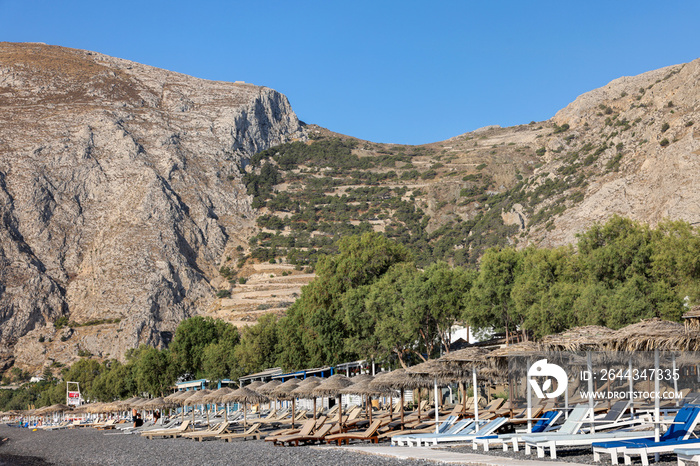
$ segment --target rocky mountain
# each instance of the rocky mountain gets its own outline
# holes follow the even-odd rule
[[[372,230],[382,233],[410,247],[421,267],[439,259],[458,265],[475,266],[484,250],[492,246],[556,246],[574,242],[576,234],[617,214],[654,225],[663,219],[681,219],[693,224],[700,223],[698,112],[700,60],[623,78],[583,95],[549,120],[506,128],[490,126],[437,143],[417,146],[372,143],[333,133],[318,127],[307,127],[313,143],[305,145],[285,144],[256,155],[252,160],[252,173],[259,173],[248,185],[256,207],[258,232],[250,239],[251,251],[228,258],[222,269],[227,278],[255,278],[258,298],[273,292],[283,302],[284,291],[297,292],[292,286],[282,288],[278,276],[273,290],[265,291],[260,276],[246,261],[281,262],[299,271],[312,264],[319,253],[333,252],[333,241],[340,236]],[[213,314],[230,320],[247,319],[261,310],[283,311],[282,303],[254,301],[249,288],[231,287],[231,298],[217,301]]]
[[[241,181],[244,163],[252,154],[275,145],[306,137],[285,96],[271,89],[248,84],[207,81],[91,52],[38,44],[0,43],[0,322],[0,351],[6,365],[14,359],[20,366],[32,368],[52,360],[66,363],[83,354],[122,358],[125,350],[144,342],[156,346],[167,343],[180,320],[201,310],[214,300],[219,263],[228,250],[247,241],[254,215]]]
[[[313,264],[320,253],[332,252],[337,237],[374,230],[411,247],[420,266],[441,259],[456,265],[475,266],[488,246],[562,245],[575,241],[575,235],[615,214],[654,224],[667,217],[700,224],[700,148],[699,133],[700,60],[619,79],[579,97],[549,120],[505,128],[491,126],[420,147],[363,141],[299,122],[283,94],[250,84],[206,81],[91,52],[42,45],[0,43],[0,351],[5,362],[32,370],[71,362],[80,356],[122,357],[126,349],[142,344],[165,345],[181,319],[194,314],[209,315],[245,326],[267,312],[283,313],[313,276]]]

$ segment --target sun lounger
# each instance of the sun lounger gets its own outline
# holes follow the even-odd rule
[[[522,435],[528,435],[527,431],[499,435],[481,436],[476,437],[473,441],[473,449],[477,451],[479,444],[483,447],[484,451],[488,451],[492,445],[501,444],[504,452],[508,450],[508,445],[512,444],[514,451],[518,451],[518,445],[522,440]],[[528,434],[545,432],[553,428],[554,424],[561,415],[561,411],[555,410],[544,412],[533,426],[532,431]]]
[[[214,438],[223,434],[227,430],[229,426],[229,422],[222,422],[208,430],[198,431],[184,433],[179,436],[184,437],[182,438],[197,439],[200,443],[206,438]]]
[[[241,433],[232,433],[222,434],[216,437],[229,442],[234,439],[241,439],[245,440],[250,437],[258,440],[261,438],[262,434],[260,430],[261,423],[256,423],[251,425],[249,429]]]
[[[528,453],[532,447],[537,448],[537,454],[540,458],[544,457],[546,448],[549,448],[551,458],[557,458],[556,450],[557,446],[578,446],[591,445],[597,442],[620,440],[627,440],[638,439],[646,437],[650,434],[648,430],[633,430],[624,428],[634,424],[641,424],[640,419],[620,421],[620,419],[630,404],[625,401],[621,401],[616,404],[603,419],[595,420],[596,423],[600,422],[608,429],[615,426],[621,427],[613,431],[565,435],[554,433],[550,435],[545,434],[535,437],[531,435],[524,435],[522,439],[527,445],[526,449]],[[650,419],[645,415],[641,419],[645,421]]]
[[[335,426],[329,423],[326,423],[319,429],[312,434],[307,436],[295,435],[290,436],[282,441],[280,441],[280,445],[286,443],[289,445],[293,444],[297,446],[301,443],[307,444],[308,443],[322,442],[327,435],[331,434]]]
[[[286,436],[299,434],[304,435],[310,435],[313,431],[317,424],[319,426],[327,419],[323,417],[316,420],[310,419],[305,421],[300,427],[299,429],[285,429],[271,433],[265,437],[265,442],[273,442],[273,444],[277,444],[278,438]]]
[[[456,434],[472,426],[469,430],[471,432],[474,428],[474,420],[464,420],[456,421],[456,417],[450,422],[446,422],[441,425],[438,432],[409,434],[392,437],[391,445],[400,445],[411,446],[415,443],[419,447],[421,439],[434,437],[438,435]]]
[[[101,424],[96,425],[92,426],[99,430],[101,430],[114,429],[115,427],[116,421],[113,419],[111,419]]]
[[[284,443],[294,443],[298,446],[299,441],[303,441],[306,439],[312,439],[320,436],[322,438],[334,432],[341,433],[341,428],[334,421],[325,422],[326,418],[325,415],[315,423],[309,432],[309,429],[301,430],[299,432],[286,435],[281,435],[276,437],[272,440],[275,445],[284,445]]]
[[[149,439],[160,437],[166,438],[173,437],[173,438],[183,433],[188,429],[190,424],[190,420],[185,420],[177,427],[168,429],[156,430],[149,430],[141,433],[141,435]]]
[[[445,442],[471,442],[478,436],[491,435],[508,422],[508,418],[502,417],[487,422],[484,426],[479,426],[478,432],[462,432],[455,434],[434,436],[430,438],[423,438],[422,440],[426,445],[430,443],[434,445]]]
[[[700,448],[700,440],[687,440],[695,428],[700,417],[700,407],[693,405],[685,405],[676,415],[668,430],[660,437],[659,442],[655,442],[653,437],[649,437],[633,440],[593,443],[594,461],[600,461],[600,454],[610,454],[612,463],[618,465],[618,454],[623,453],[626,464],[630,464],[632,456],[640,455],[643,464],[648,464],[648,455],[652,453],[670,452],[679,447],[691,447],[693,443]]]
[[[344,441],[347,444],[351,440],[357,440],[370,441],[374,443],[378,443],[377,432],[381,424],[381,420],[375,420],[363,433],[348,433],[329,435],[324,438],[327,443],[337,442],[338,445],[342,445]]]
[[[674,452],[677,456],[677,461],[678,466],[687,466],[687,464],[691,462],[695,463],[700,464],[700,447],[690,448],[684,447],[686,448],[675,448]]]

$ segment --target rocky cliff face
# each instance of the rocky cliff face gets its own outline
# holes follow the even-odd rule
[[[570,129],[549,140],[547,145],[550,162],[540,170],[559,174],[573,168],[585,173],[584,157],[580,156],[578,160],[554,154],[555,148],[568,145],[561,143],[565,136],[574,137],[570,153],[580,151],[587,142],[599,148],[605,143],[607,147],[591,165],[587,175],[588,182],[582,202],[567,210],[554,221],[552,231],[541,231],[532,236],[546,245],[557,245],[573,242],[577,233],[589,228],[592,223],[604,221],[616,214],[654,225],[664,219],[681,220],[700,225],[700,59],[686,64],[672,66],[652,71],[637,76],[619,78],[605,86],[582,95],[555,115],[552,122],[558,125],[569,125]]]
[[[253,217],[248,196],[240,183],[244,159],[257,151],[304,136],[299,122],[285,97],[273,90],[248,84],[207,81],[95,53],[38,44],[0,44],[0,351],[6,360],[14,357],[20,365],[34,367],[44,362],[47,347],[34,345],[38,338],[60,344],[62,362],[69,362],[79,351],[119,358],[127,348],[143,343],[159,345],[167,341],[180,320],[205,307],[214,297],[213,285],[221,259],[242,229],[249,228]],[[79,324],[112,318],[116,322],[75,328],[70,334],[54,330],[52,323],[62,315]]]

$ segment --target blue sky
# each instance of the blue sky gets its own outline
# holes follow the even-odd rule
[[[661,1],[588,1],[584,2],[466,1],[421,2],[415,1],[204,1],[70,1],[0,0],[0,40],[18,42],[32,41],[91,50],[203,78],[230,81],[241,80],[274,88],[286,94],[300,119],[346,134],[378,142],[417,144],[439,141],[492,123],[507,126],[548,119],[582,93],[625,75],[633,75],[665,66],[690,61],[700,56],[700,36],[696,22],[700,16],[700,2]]]

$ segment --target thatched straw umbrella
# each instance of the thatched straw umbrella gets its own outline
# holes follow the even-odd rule
[[[366,412],[370,423],[372,423],[372,407],[371,400],[372,396],[381,396],[392,392],[389,390],[383,390],[376,388],[371,388],[370,383],[374,380],[374,376],[367,374],[363,374],[363,375],[352,378],[353,384],[339,391],[342,394],[346,394],[357,395],[366,397]]]
[[[406,387],[415,387],[416,380],[412,380],[411,376],[407,374],[405,369],[401,368],[390,372],[380,373],[369,385],[374,388],[385,389],[392,388],[400,391],[401,428],[403,429],[404,419],[404,392]]]
[[[216,412],[218,408],[218,404],[226,404],[226,416],[228,419],[228,404],[223,401],[224,396],[232,392],[234,390],[229,387],[221,387],[220,389],[214,390],[203,398],[203,401],[214,404],[215,408],[214,411]]]
[[[700,351],[700,334],[693,332],[686,332],[682,324],[654,318],[641,321],[622,328],[602,339],[602,343],[608,350],[627,351],[677,350],[692,351]]]
[[[224,396],[223,400],[226,402],[234,402],[243,403],[244,417],[244,429],[247,428],[247,404],[250,403],[256,404],[268,401],[267,397],[258,392],[251,390],[246,387],[242,387]]]
[[[299,380],[299,386],[303,386],[310,383],[321,383],[327,379],[315,376],[310,376],[303,379]]]
[[[300,398],[309,399],[313,399],[313,417],[315,421],[317,418],[317,399],[313,392],[314,392],[315,388],[322,383],[320,378],[312,377],[319,380],[311,380],[305,379],[300,382],[297,388],[293,389],[291,393],[295,396]]]
[[[682,324],[653,318],[629,325],[616,331],[603,340],[603,346],[610,351],[626,351],[630,352],[647,351],[653,351],[655,368],[658,372],[659,366],[659,351],[672,351],[676,350],[689,351],[698,351],[700,347],[700,333],[693,331],[688,333]],[[660,434],[660,401],[658,396],[655,396],[655,438],[658,442]],[[659,394],[659,377],[654,377],[654,391]],[[674,390],[677,391],[677,383],[674,379]],[[673,359],[674,371],[676,362],[674,354]]]
[[[193,426],[195,421],[194,412],[194,406],[198,404],[205,404],[204,397],[211,393],[211,390],[205,389],[201,389],[203,390],[198,390],[192,395],[185,399],[184,404],[188,405],[193,407],[192,416],[192,420]],[[210,421],[208,408],[207,411],[207,424],[209,427]]]
[[[433,359],[408,368],[407,372],[411,377],[415,377],[423,387],[427,388],[434,387],[434,403],[435,407],[436,423],[439,422],[439,407],[438,382],[444,382],[446,383],[463,380],[465,376],[462,366],[455,366],[451,367],[449,364]],[[418,396],[419,410],[418,416],[421,420],[420,403],[420,387]]]
[[[513,415],[514,383],[513,376],[508,370],[508,359],[512,357],[526,357],[541,354],[542,350],[538,343],[529,341],[503,346],[485,355],[485,359],[491,365],[492,369],[506,373],[508,378],[510,409],[510,417],[514,416]],[[528,391],[530,386],[528,383]]]
[[[266,384],[265,383],[259,380],[256,380],[245,386],[247,388],[251,390],[257,391],[258,388]]]
[[[567,351],[571,352],[594,349],[598,348],[606,338],[615,332],[613,330],[606,327],[595,325],[584,326],[572,328],[560,333],[546,336],[541,339],[540,346],[543,350],[556,351]]]
[[[467,380],[467,376],[471,374],[476,398],[478,402],[477,385],[477,369],[486,367],[486,356],[492,351],[487,349],[479,347],[468,347],[463,349],[451,352],[441,357],[438,361],[443,364],[444,374],[437,370],[433,374],[439,378],[444,377],[452,379],[460,380],[460,386],[464,394],[464,400],[466,401],[466,394],[463,380]],[[475,419],[478,420],[478,403],[475,403]],[[466,404],[463,400],[463,413],[466,409]],[[510,344],[508,347],[514,346]]]
[[[572,328],[558,334],[548,335],[544,337],[540,343],[540,347],[545,351],[569,352],[582,351],[588,351],[599,349],[603,343],[615,333],[613,330],[606,327],[593,325]],[[568,417],[568,389],[565,393],[565,417]],[[592,377],[589,381],[589,392],[594,391]],[[593,399],[589,400],[591,407],[591,413],[593,413]],[[586,361],[587,370],[591,369]],[[587,354],[587,361],[591,359]],[[592,422],[592,428],[595,428]]]
[[[181,416],[181,421],[184,421],[184,417],[186,409],[185,408],[185,403],[188,398],[195,395],[197,392],[194,390],[182,390],[173,395],[167,397],[169,401],[173,401],[182,407]]]
[[[292,413],[291,428],[294,429],[295,420],[296,402],[296,397],[292,393],[298,386],[299,379],[292,378],[277,386],[273,392],[272,391],[273,395],[279,399],[292,401]]]
[[[347,377],[339,373],[328,378],[323,382],[317,386],[313,392],[314,395],[319,397],[332,396],[337,396],[338,400],[338,425],[342,426],[342,395],[339,391],[353,384],[352,381]]]
[[[179,406],[176,402],[168,400],[162,397],[159,397],[148,401],[142,405],[143,408],[148,409],[169,409]]]
[[[277,386],[281,385],[282,381],[280,380],[274,379],[254,389],[253,390],[261,394],[268,396],[269,398],[273,398],[275,403],[274,408],[276,412],[277,409],[277,400],[272,394],[277,387]]]

